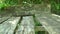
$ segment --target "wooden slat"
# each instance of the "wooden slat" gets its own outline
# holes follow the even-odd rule
[[[35,34],[34,28],[34,24],[33,17],[31,16],[25,16],[27,17],[23,17],[23,18],[20,25],[18,25],[18,31],[17,29],[16,34]]]
[[[0,24],[0,34],[13,34],[17,24],[20,18],[21,17],[12,17],[10,18],[6,21],[4,23]]]
[[[50,13],[50,7],[49,9],[47,5],[46,7],[44,4],[36,4],[32,7],[26,7],[28,8],[24,7],[21,6],[20,8],[20,5],[16,6],[12,6],[7,8],[3,11],[2,10],[0,15],[6,16],[7,14],[9,17],[10,13],[13,17],[15,14],[16,16],[27,15],[39,14],[45,12],[46,13]]]
[[[59,33],[60,29],[59,30],[60,26],[59,28],[60,25],[60,21],[56,21],[59,20],[60,20],[60,17],[59,19],[56,17],[49,15],[45,14],[45,15],[40,14],[42,15],[36,15],[37,22],[38,21],[39,21],[47,31],[51,34],[59,34],[60,32]]]
[[[11,17],[0,17],[0,24],[9,19]]]

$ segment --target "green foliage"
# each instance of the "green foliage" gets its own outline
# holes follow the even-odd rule
[[[57,0],[53,0],[52,2],[51,0],[51,7],[52,11],[50,12],[57,14],[59,14],[60,16],[60,5],[59,0],[55,1]]]
[[[13,5],[17,5],[18,4],[18,0],[0,0],[0,8],[1,8]]]
[[[0,0],[1,4],[0,2],[0,8],[7,6],[17,5],[18,4],[18,0]],[[29,4],[39,4],[43,1],[41,0],[19,0],[23,5],[23,2],[27,2]]]

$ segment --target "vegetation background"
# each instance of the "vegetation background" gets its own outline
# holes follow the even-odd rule
[[[42,3],[47,4],[51,4],[51,12],[56,14],[60,15],[60,0],[0,0],[0,8],[1,10],[5,8],[6,7],[19,5],[25,6],[24,5],[28,6],[26,5],[28,4],[32,4],[30,5],[37,4],[41,4]]]

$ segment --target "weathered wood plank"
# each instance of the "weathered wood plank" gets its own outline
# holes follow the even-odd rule
[[[56,20],[56,21],[60,23],[60,16],[55,14],[52,14],[52,18]]]
[[[18,31],[17,29],[16,34],[35,34],[34,28],[34,24],[33,17],[31,16],[25,16],[27,17],[23,17],[23,18],[20,25],[18,27]]]
[[[60,29],[59,30],[60,26],[59,28],[60,25],[60,21],[59,21],[55,20],[59,18],[49,15],[36,15],[37,22],[38,20],[49,33],[50,34],[59,34],[60,32],[59,33]],[[58,19],[60,20],[60,18]]]
[[[5,15],[11,16],[9,15],[15,16],[28,15],[39,14],[45,12],[46,13],[50,13],[50,9],[47,5],[43,4],[36,4],[32,7],[29,7],[25,6],[27,7],[21,6],[11,6],[0,12],[3,14],[0,14],[0,15],[7,16]]]
[[[11,17],[0,17],[0,24],[9,19]]]
[[[12,17],[10,18],[6,21],[4,23],[0,24],[0,34],[13,34],[17,24],[20,18],[21,17]]]

